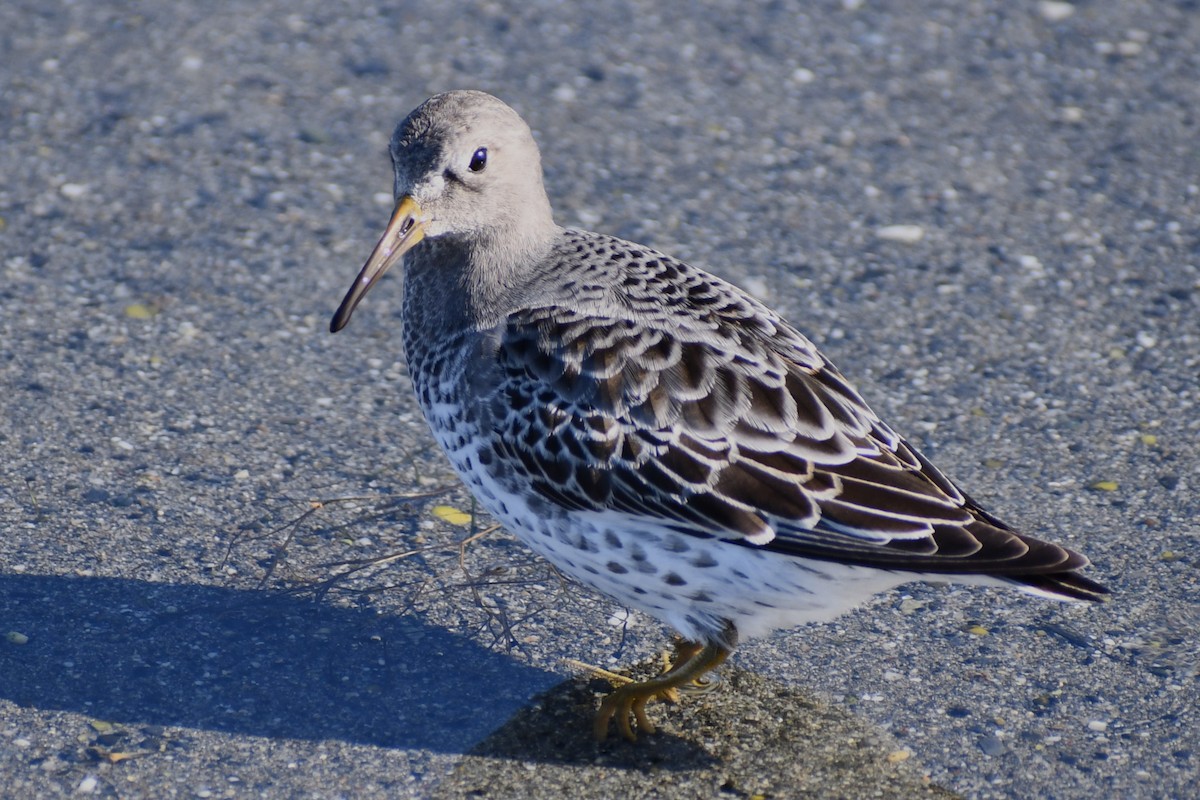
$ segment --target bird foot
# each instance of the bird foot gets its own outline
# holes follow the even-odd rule
[[[607,738],[610,722],[615,720],[618,730],[624,738],[632,742],[637,739],[634,727],[649,734],[655,734],[656,728],[645,713],[645,706],[652,700],[664,700],[674,703],[679,703],[681,693],[693,694],[689,687],[709,685],[710,681],[702,683],[699,679],[726,659],[732,649],[723,644],[712,642],[703,645],[683,640],[676,645],[677,657],[673,664],[664,658],[665,673],[646,681],[636,682],[620,676],[622,684],[602,700],[594,722],[594,734],[600,742]],[[608,671],[592,669],[599,675]]]

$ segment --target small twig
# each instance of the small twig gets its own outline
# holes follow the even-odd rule
[[[478,580],[467,567],[465,559],[467,546],[473,542],[498,530],[502,527],[497,524],[469,536],[461,541],[459,549],[459,568],[467,579],[467,584],[478,607],[482,609],[487,617],[499,625],[501,631],[493,634],[495,643],[504,640],[510,648],[515,648],[527,654],[524,647],[514,633],[506,611],[498,606],[494,608],[485,603],[479,587],[486,584]],[[475,513],[474,500],[472,500],[472,531],[475,527]]]
[[[287,534],[281,544],[274,550],[259,582],[259,588],[265,587],[276,569],[286,556],[288,548],[294,540],[300,526],[312,516],[330,506],[354,502],[362,503],[388,500],[387,504],[375,513],[375,517],[386,515],[397,506],[405,502],[438,496],[448,491],[448,486],[429,491],[394,495],[357,495],[336,497],[320,500],[305,500],[308,507],[303,513],[263,533],[260,538],[268,538],[286,530]],[[241,534],[235,534],[228,543],[221,565],[223,567],[229,562],[234,548],[241,538]]]
[[[481,515],[472,497],[469,527],[463,538],[399,550],[378,557],[352,558],[309,565],[324,572],[326,577],[280,589],[284,594],[301,595],[320,601],[335,593],[345,597],[363,597],[389,591],[401,591],[403,614],[420,608],[433,588],[440,593],[468,590],[483,620],[471,613],[463,614],[462,625],[491,635],[494,645],[503,642],[509,648],[528,654],[514,629],[550,608],[564,593],[567,583],[556,569],[535,559],[520,560],[475,573],[467,560],[468,547],[502,528],[497,523],[481,529]],[[282,537],[271,550],[258,584],[267,587],[289,556],[290,549],[306,528],[347,542],[354,536],[346,530],[390,516],[393,521],[399,504],[446,494],[449,488],[399,495],[356,495],[304,501],[303,510],[287,520],[262,531],[234,533],[227,546],[223,566],[233,558],[234,547],[245,538],[268,539]],[[395,582],[387,578],[385,567],[396,562],[443,551],[449,557],[444,564],[456,563],[461,582],[437,568],[427,577]],[[539,593],[540,602],[522,605],[518,616],[512,616],[514,610],[488,596],[486,587],[512,587],[545,583],[547,572],[556,578],[558,590],[549,601]],[[336,516],[321,523],[313,523],[316,515],[338,504],[361,503],[365,507],[354,510],[350,517]],[[527,571],[538,568],[536,575]]]
[[[34,490],[34,480],[26,476],[25,482],[34,510],[35,518],[35,522],[40,522],[43,517],[42,510],[36,494]]]
[[[465,563],[465,555],[467,546],[472,543],[502,528],[497,524],[477,532],[471,534],[458,543],[459,555],[458,560],[460,569],[469,577],[472,577]],[[474,520],[472,523],[472,530],[474,527]]]
[[[564,658],[561,662],[577,670],[590,673],[595,676],[606,680],[615,687],[631,684],[636,682],[632,678],[609,671],[598,666],[593,665],[571,658]]]
[[[287,527],[287,533],[282,543],[272,551],[270,558],[257,586],[261,589],[266,586],[278,565],[286,555],[288,548],[293,540],[300,525],[303,521],[324,507],[324,504],[318,501],[312,501],[308,510],[291,522],[269,531],[267,535],[273,535]]]
[[[447,549],[453,545],[450,543],[439,543],[373,558],[334,562],[316,565],[320,567],[331,567],[353,565],[346,569],[341,571],[305,589],[313,589],[315,596],[319,598],[325,595],[338,583],[348,577],[364,570],[383,565],[406,558],[428,552]]]

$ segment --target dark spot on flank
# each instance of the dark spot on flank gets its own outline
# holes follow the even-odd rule
[[[609,571],[615,574],[624,574],[628,573],[628,569],[621,564],[611,560],[606,566]]]
[[[718,565],[718,563],[709,552],[702,552],[691,562],[693,566],[700,568],[710,568]]]
[[[668,552],[681,553],[687,552],[690,548],[689,543],[681,537],[677,536],[669,536],[664,540],[663,545]]]
[[[604,537],[606,545],[614,549],[623,549],[623,544],[620,538],[611,531],[606,531]]]
[[[664,576],[663,580],[667,584],[673,586],[682,586],[686,585],[686,580],[674,572],[671,572]]]

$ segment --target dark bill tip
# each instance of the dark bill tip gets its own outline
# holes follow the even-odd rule
[[[336,333],[347,325],[356,307],[383,274],[401,259],[402,255],[419,242],[424,237],[424,229],[420,219],[421,208],[411,197],[405,196],[398,201],[388,226],[332,318],[329,328],[331,333]]]

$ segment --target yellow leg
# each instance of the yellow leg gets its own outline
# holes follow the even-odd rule
[[[702,650],[703,644],[681,638],[677,638],[674,644],[674,658],[670,658],[664,650],[662,656],[664,667],[662,675],[670,675],[680,668],[689,660]],[[689,693],[689,688],[698,685],[699,675],[696,680],[691,683],[662,690],[658,694],[657,698],[674,704],[680,702],[682,690]]]
[[[609,724],[615,716],[618,729],[627,740],[636,742],[636,736],[630,722],[631,715],[641,730],[651,734],[657,730],[645,714],[645,706],[652,699],[678,699],[677,688],[692,682],[725,661],[732,650],[732,644],[710,642],[702,646],[695,642],[682,641],[675,647],[679,658],[671,669],[659,676],[640,683],[633,683],[617,688],[602,701],[595,720],[594,731],[596,738],[601,741],[607,738]]]

